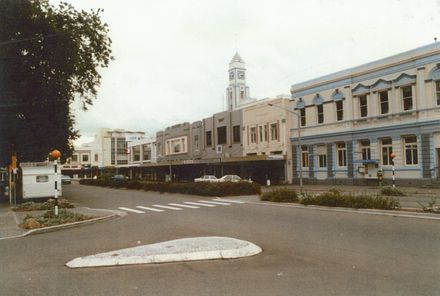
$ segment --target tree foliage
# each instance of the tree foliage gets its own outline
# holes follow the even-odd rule
[[[6,164],[11,152],[16,151],[19,161],[43,161],[52,149],[59,149],[64,157],[70,156],[73,150],[72,141],[78,137],[78,132],[74,128],[74,117],[70,108],[71,103],[79,101],[85,111],[96,98],[101,79],[98,69],[107,67],[111,59],[111,40],[108,36],[108,26],[100,20],[101,10],[87,12],[76,10],[72,5],[61,2],[57,7],[44,0],[0,0],[0,166]]]

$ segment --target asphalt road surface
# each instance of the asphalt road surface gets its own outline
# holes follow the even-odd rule
[[[102,188],[74,184],[63,187],[64,197],[83,206],[119,210],[128,213],[125,217],[95,224],[38,235],[0,241],[0,295],[314,295],[440,295],[440,220],[433,220],[371,215],[299,208],[283,205],[248,201],[244,203],[215,204],[213,198]],[[199,236],[227,236],[252,242],[263,248],[263,252],[256,256],[242,259],[76,269],[69,269],[63,265],[73,258],[124,248],[181,238]],[[148,210],[144,208],[158,209],[163,211]],[[247,200],[240,198],[229,198],[235,200]]]

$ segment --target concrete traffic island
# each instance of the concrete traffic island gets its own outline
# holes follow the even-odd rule
[[[229,259],[253,256],[258,254],[263,251],[260,247],[250,242],[226,237],[198,237],[194,238],[187,238],[140,246],[112,251],[89,256],[76,258],[66,263],[69,268],[93,267],[141,264],[177,262],[203,260],[224,259]]]

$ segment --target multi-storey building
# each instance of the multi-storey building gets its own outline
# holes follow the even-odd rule
[[[243,147],[243,154],[248,157],[255,156],[260,156],[259,161],[259,172],[265,175],[257,179],[266,179],[280,181],[291,182],[292,176],[292,157],[290,145],[290,131],[293,120],[296,120],[290,112],[293,111],[292,104],[287,96],[280,96],[274,99],[265,99],[243,109],[243,126],[244,136],[242,141]]]
[[[364,183],[370,179],[377,179],[382,171],[386,182],[391,179],[394,170],[396,182],[405,184],[430,182],[434,178],[439,177],[440,139],[440,44],[435,43],[373,62],[290,86],[296,112],[300,118],[300,127],[294,122],[292,133],[293,169],[296,182],[301,167],[306,183]],[[298,147],[298,133],[299,129],[301,133],[301,147]]]

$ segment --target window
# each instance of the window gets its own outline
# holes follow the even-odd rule
[[[390,155],[393,151],[392,146],[392,142],[391,138],[385,138],[381,140],[382,152],[382,164],[385,165],[389,165],[393,164],[393,161]]]
[[[435,81],[436,89],[436,95],[437,101],[437,105],[440,105],[440,80],[436,80],[438,81]]]
[[[270,126],[271,136],[271,140],[273,141],[278,140],[278,133],[277,124],[271,124]]]
[[[388,93],[388,91],[381,91],[383,92],[379,92],[380,104],[380,110],[381,114],[387,114],[389,111]]]
[[[319,124],[324,122],[324,118],[323,105],[321,104],[322,105],[317,105],[317,110],[318,122]]]
[[[418,164],[417,145],[417,137],[415,136],[404,137],[404,141],[405,149],[404,147],[405,155],[405,161],[406,165],[416,165]]]
[[[99,156],[98,158],[98,154],[94,154],[94,161],[97,162],[98,162]]]
[[[404,86],[406,87],[402,87],[402,92],[403,106],[403,111],[410,110],[413,108],[412,91],[412,87],[410,86]]]
[[[264,141],[268,141],[268,127],[266,124],[264,127]]]
[[[88,162],[89,160],[89,155],[87,154],[83,154],[82,157],[82,161],[84,162]]]
[[[133,154],[133,161],[140,161],[140,146],[135,146],[132,148]]]
[[[301,164],[303,168],[305,167],[309,167],[309,155],[307,146],[302,146],[301,149]]]
[[[236,125],[238,126],[233,126],[233,142],[236,143],[241,141],[240,138],[241,140],[240,133],[240,126]]]
[[[327,167],[326,159],[326,155],[324,154],[320,155],[318,155],[318,165],[320,168],[324,168]]]
[[[259,126],[259,136],[260,142],[263,142],[263,127],[261,126]]]
[[[49,182],[49,176],[47,175],[40,175],[36,176],[36,182],[39,183],[45,183]]]
[[[198,135],[194,135],[194,148],[197,152],[199,148],[199,137]]]
[[[211,146],[212,144],[212,131],[207,131],[206,134],[206,146]]]
[[[227,142],[227,131],[226,126],[222,126],[224,127],[218,127],[217,130],[217,144],[226,144]]]
[[[256,127],[251,127],[250,130],[251,143],[256,143],[257,139],[257,134]]]
[[[174,144],[173,147],[174,145],[173,150],[174,153],[179,153],[180,151],[180,144]]]
[[[343,103],[342,101],[338,101],[337,100],[336,105],[337,121],[339,121],[343,120]]]
[[[361,154],[362,160],[371,160],[371,154],[370,141],[368,140],[363,140],[361,141],[360,142],[361,150]]]
[[[361,117],[365,117],[369,114],[368,113],[367,96],[365,95],[361,95],[363,96],[359,96],[360,115]]]
[[[78,155],[77,154],[73,154],[72,157],[72,162],[77,162],[78,160]]]
[[[240,99],[244,99],[244,91],[240,91]]]
[[[306,113],[305,108],[301,108],[303,109],[300,109],[300,116],[301,122],[301,126],[305,126],[306,124]]]
[[[337,163],[339,167],[343,167],[347,166],[347,161],[346,148],[346,144],[344,143],[338,143],[337,146]]]
[[[316,149],[317,149],[318,159],[318,166],[319,168],[323,168],[327,167],[326,156],[326,146],[324,145],[318,145]]]
[[[144,161],[151,160],[151,150],[149,146],[147,145],[143,145],[142,144],[143,158]]]

